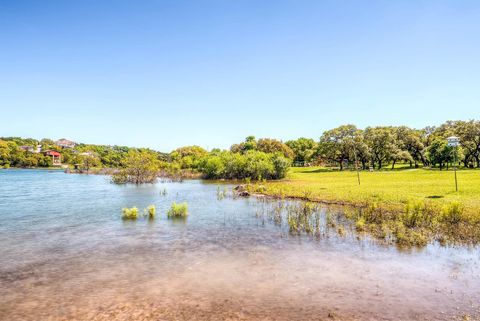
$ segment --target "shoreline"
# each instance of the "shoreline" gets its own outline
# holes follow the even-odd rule
[[[476,246],[480,244],[480,223],[463,212],[455,213],[455,204],[448,212],[443,208],[433,207],[417,202],[403,204],[403,207],[398,205],[386,204],[369,199],[357,203],[339,200],[335,201],[317,198],[310,196],[301,196],[289,194],[283,194],[279,195],[269,190],[267,181],[266,185],[252,184],[241,184],[233,189],[240,196],[249,196],[279,200],[294,200],[338,207],[342,207],[342,212],[346,219],[352,223],[357,232],[365,232],[380,240],[387,240],[391,243],[403,246],[424,246],[431,243],[438,242],[442,245],[461,245]],[[458,220],[453,222],[450,216],[459,215]],[[249,195],[241,195],[244,191]]]

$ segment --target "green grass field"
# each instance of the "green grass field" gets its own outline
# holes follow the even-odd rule
[[[465,206],[465,210],[469,212],[476,211],[480,216],[480,170],[462,170],[457,172],[459,192],[455,192],[454,171],[445,171],[421,169],[408,169],[389,171],[360,171],[360,177],[361,185],[358,184],[356,171],[333,171],[318,167],[291,168],[286,179],[267,183],[268,194],[281,193],[285,196],[306,197],[313,200],[355,204],[363,203],[367,200],[375,200],[380,204],[390,207],[398,207],[410,200],[424,200],[440,206],[455,201],[459,201]]]
[[[354,221],[357,230],[370,232],[377,237],[390,240],[402,245],[423,245],[433,240],[446,243],[451,242],[458,242],[479,244],[480,240],[480,170],[461,170],[457,172],[459,192],[455,192],[454,172],[425,169],[384,170],[371,172],[360,171],[361,186],[358,183],[356,171],[335,171],[318,167],[307,167],[305,168],[291,168],[285,180],[261,182],[246,186],[250,192],[263,194],[281,198],[300,198],[304,200],[346,205],[345,215]]]

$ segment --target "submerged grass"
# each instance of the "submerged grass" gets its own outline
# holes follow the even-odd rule
[[[292,168],[286,180],[251,184],[247,186],[248,192],[268,195],[282,199],[286,197],[332,204],[349,205],[350,210],[345,210],[346,215],[354,224],[356,230],[360,232],[368,232],[379,238],[385,239],[403,245],[423,245],[434,240],[446,242],[478,243],[480,239],[480,170],[459,171],[458,175],[460,192],[455,192],[453,181],[453,172],[426,170],[409,170],[389,172],[361,172],[362,185],[358,185],[356,174],[348,171],[342,172],[322,171],[317,168]],[[307,224],[295,218],[292,222],[292,230],[310,229]]]
[[[134,207],[130,208],[123,208],[122,211],[122,219],[127,220],[135,220],[140,217],[139,216],[139,211],[137,207]],[[154,205],[149,205],[148,207],[143,210],[143,217],[147,217],[151,220],[155,219],[156,209]]]
[[[170,218],[178,218],[187,217],[188,215],[188,206],[186,202],[178,204],[175,202],[173,202],[171,206],[171,207],[167,213],[167,216]]]
[[[144,209],[144,215],[151,219],[151,220],[155,218],[156,210],[155,206],[153,205],[151,205]]]
[[[122,219],[127,220],[136,220],[138,217],[138,209],[137,207],[133,207],[131,208],[123,208],[122,211]]]

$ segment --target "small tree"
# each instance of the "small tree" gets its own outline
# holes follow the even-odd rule
[[[148,183],[152,183],[156,181],[159,168],[159,162],[155,154],[151,153],[147,151],[142,151],[130,150],[127,155],[125,162],[125,168],[118,173],[113,176],[112,181],[116,183],[133,183],[137,184]]]

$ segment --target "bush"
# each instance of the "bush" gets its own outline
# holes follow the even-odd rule
[[[134,207],[132,208],[123,208],[122,211],[122,219],[127,220],[136,220],[138,217],[138,208]]]
[[[452,224],[456,224],[460,222],[465,219],[464,214],[464,208],[461,203],[457,202],[452,202],[451,204],[447,205],[444,206],[441,213],[441,220],[444,222]]]
[[[241,179],[250,178],[255,180],[270,179],[277,179],[284,178],[290,165],[290,160],[278,153],[274,154],[266,153],[253,150],[250,150],[242,154],[226,151],[213,153],[202,158],[199,162],[199,170],[203,173],[206,178],[213,179]]]
[[[147,215],[149,218],[150,219],[154,219],[156,213],[156,209],[154,205],[152,205],[148,206],[144,211],[146,217]]]
[[[188,216],[188,208],[187,203],[184,203],[178,204],[175,202],[173,202],[171,206],[171,207],[167,213],[167,216],[170,218],[180,217],[184,217]]]

